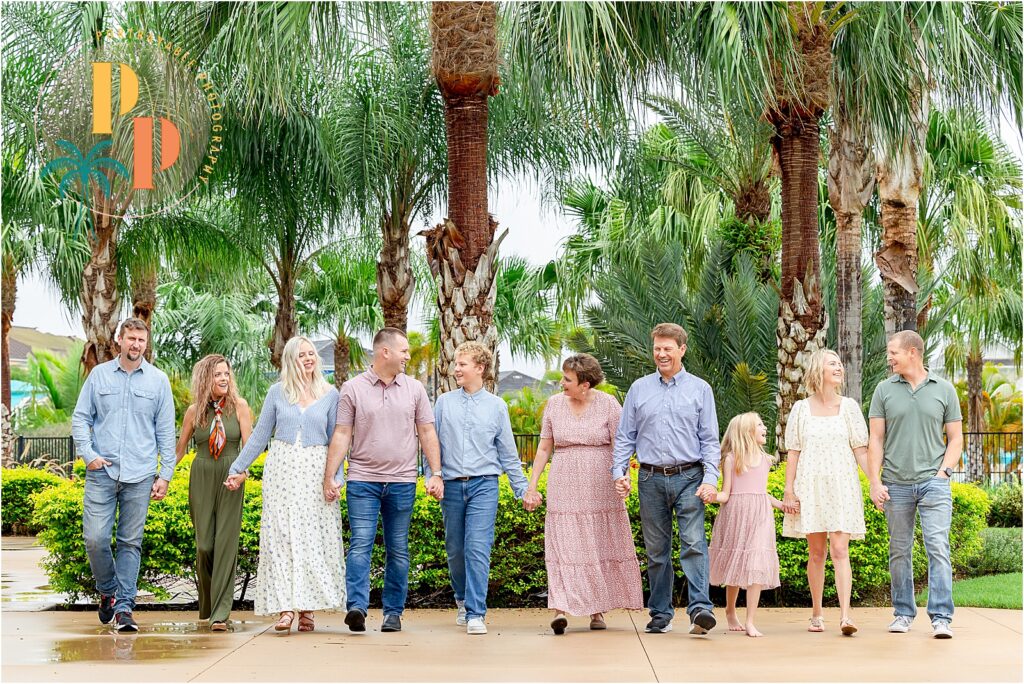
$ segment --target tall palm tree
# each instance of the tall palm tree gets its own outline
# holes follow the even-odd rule
[[[311,330],[326,327],[330,329],[334,338],[334,381],[339,390],[348,377],[352,362],[362,362],[358,335],[371,335],[385,324],[376,290],[378,272],[374,257],[368,249],[343,250],[320,252],[306,271],[297,291],[298,299],[308,306],[308,322],[304,327]]]

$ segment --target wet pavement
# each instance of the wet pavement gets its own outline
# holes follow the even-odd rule
[[[909,634],[889,634],[890,608],[863,608],[853,611],[860,630],[852,639],[838,634],[838,610],[825,609],[826,633],[808,634],[806,609],[761,609],[757,626],[767,635],[756,640],[724,629],[724,610],[716,610],[722,625],[705,638],[686,635],[685,617],[681,610],[671,634],[645,634],[646,613],[617,611],[607,614],[608,630],[591,632],[586,618],[572,618],[566,635],[555,637],[548,627],[550,612],[537,609],[488,611],[488,635],[470,636],[454,624],[455,610],[407,610],[401,633],[380,633],[381,611],[371,609],[365,633],[352,634],[343,623],[343,613],[316,613],[316,632],[279,634],[272,630],[273,618],[235,612],[231,632],[214,633],[192,613],[180,611],[137,611],[140,633],[123,636],[98,623],[95,611],[40,610],[41,601],[19,600],[2,603],[0,639],[2,681],[116,681],[120,682],[209,681],[427,681],[859,681],[942,682],[951,681],[1022,681],[1022,611],[957,608],[953,641],[933,640],[923,612]],[[4,596],[46,591],[43,583],[23,566],[25,549],[12,549],[5,538],[3,556]]]

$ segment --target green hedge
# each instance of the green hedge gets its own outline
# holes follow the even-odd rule
[[[514,498],[506,479],[502,477],[491,571],[490,604],[496,608],[544,604],[537,596],[547,588],[544,560],[544,508],[528,514]],[[192,526],[188,514],[188,469],[192,459],[186,458],[179,467],[164,501],[152,503],[145,530],[140,586],[159,594],[172,580],[193,577],[194,542]],[[81,530],[83,484],[67,481],[38,495],[34,523],[44,530],[39,538],[50,553],[45,565],[54,589],[76,597],[94,595]],[[440,505],[425,494],[422,481],[418,486],[410,534],[410,606],[447,605],[451,600]],[[869,503],[867,482],[862,478],[867,534],[865,540],[851,542],[850,549],[855,597],[875,595],[888,589],[888,539],[884,516]],[[987,495],[975,486],[953,484],[954,516],[952,538],[953,565],[961,574],[980,553],[988,506]],[[806,574],[807,542],[781,537],[782,513],[776,512],[782,591],[776,596],[787,604],[804,605],[808,602]],[[259,531],[261,508],[261,482],[252,478],[246,483],[245,505],[241,537],[239,574],[255,574],[258,562]],[[647,570],[639,517],[639,504],[635,488],[627,503],[641,570]],[[371,585],[378,592],[383,584],[384,548],[379,538],[373,553]],[[915,574],[922,579],[926,573],[926,560],[919,532],[915,552]],[[769,490],[781,499],[785,473],[779,467],[770,474]],[[709,535],[718,506],[708,507],[705,526]],[[829,562],[825,596],[835,596]],[[674,539],[674,557],[678,557],[678,536]],[[346,523],[344,533],[346,546],[350,532]]]
[[[988,522],[991,527],[1019,528],[1024,526],[1024,499],[1022,499],[1022,489],[1020,483],[999,485],[990,491],[991,505]]]
[[[65,482],[64,478],[49,472],[29,467],[2,468],[0,491],[0,513],[3,533],[34,534],[40,530],[31,523],[31,517],[33,510],[32,495]]]
[[[990,574],[1022,572],[1022,528],[1008,528],[990,527],[982,531],[982,550],[971,562],[970,575],[975,576]]]

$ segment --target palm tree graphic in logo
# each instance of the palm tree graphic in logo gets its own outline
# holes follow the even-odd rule
[[[64,139],[56,141],[56,145],[67,152],[69,156],[59,157],[46,164],[39,174],[42,179],[64,167],[68,167],[60,176],[58,188],[60,198],[65,199],[69,190],[77,181],[81,198],[81,210],[75,224],[76,235],[83,217],[89,216],[91,194],[89,190],[92,181],[97,184],[104,197],[109,199],[111,192],[110,181],[102,169],[108,167],[130,181],[130,174],[124,165],[114,158],[100,155],[104,150],[112,145],[112,140],[107,140],[96,143],[85,156],[73,142]],[[91,220],[85,218],[91,230]]]

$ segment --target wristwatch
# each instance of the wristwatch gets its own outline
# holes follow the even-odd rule
[[[943,472],[946,474],[947,478],[951,478],[954,472],[952,468],[951,467],[947,467],[942,469],[942,473]]]

